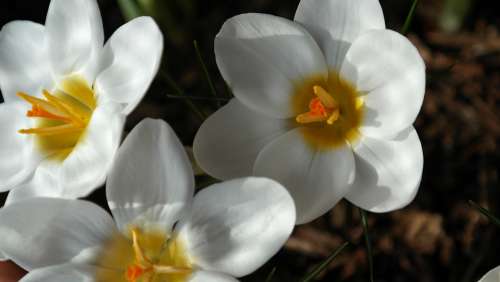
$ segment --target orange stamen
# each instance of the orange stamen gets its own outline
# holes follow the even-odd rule
[[[86,127],[87,119],[82,112],[64,100],[53,95],[46,90],[43,90],[43,94],[46,100],[42,99],[20,92],[17,95],[32,105],[32,109],[27,111],[26,116],[33,118],[41,118],[60,122],[57,124],[52,126],[36,128],[22,129],[17,132],[24,134],[53,135],[80,132]]]
[[[126,277],[129,282],[136,282],[136,280],[144,274],[145,270],[141,267],[137,265],[132,265],[127,268]]]
[[[296,121],[299,123],[326,122],[331,125],[339,118],[340,114],[338,104],[334,99],[325,89],[320,86],[314,86],[313,91],[316,97],[312,99],[309,104],[309,111],[305,113],[300,114],[296,117]]]

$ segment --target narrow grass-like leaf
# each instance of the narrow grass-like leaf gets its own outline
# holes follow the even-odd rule
[[[184,92],[177,84],[173,78],[166,72],[164,71],[160,71],[159,75],[169,86],[173,88],[176,93],[177,96],[187,98],[183,100],[185,101],[185,102],[190,108],[198,117],[203,122],[206,118],[202,111],[198,109],[198,107],[194,104]]]
[[[411,25],[416,9],[418,2],[418,0],[413,0],[413,2],[408,14],[405,21],[403,26],[401,30],[401,34],[406,35]]]
[[[320,264],[310,273],[305,276],[301,281],[304,282],[309,282],[316,277],[324,270],[325,270],[332,261],[349,245],[349,242],[345,242],[326,259]]]
[[[118,4],[123,15],[127,21],[131,20],[137,17],[144,15],[144,13],[135,0],[118,0]]]
[[[276,271],[276,267],[273,267],[273,268],[268,275],[265,281],[266,282],[271,282],[274,275]]]
[[[469,200],[469,204],[476,209],[485,216],[493,223],[498,226],[500,226],[500,220],[495,216],[488,210],[482,207],[473,201],[471,200]]]
[[[364,232],[365,244],[366,244],[367,256],[369,268],[370,282],[374,282],[374,274],[373,259],[373,255],[371,243],[369,234],[367,218],[366,212],[363,209],[359,208],[359,211],[361,216],[361,220]]]
[[[210,91],[214,97],[218,96],[213,82],[208,70],[208,69],[201,54],[198,43],[195,39],[193,43],[198,60],[201,67],[204,73],[205,78],[209,86],[210,90]],[[221,106],[219,101],[217,106]]]

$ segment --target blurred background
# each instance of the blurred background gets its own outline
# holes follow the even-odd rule
[[[500,4],[498,0],[420,0],[407,36],[419,50],[427,65],[427,90],[424,104],[416,124],[424,148],[425,160],[423,180],[416,200],[404,210],[386,214],[368,214],[368,224],[373,250],[374,273],[375,281],[450,281],[457,282],[477,281],[486,271],[500,264],[500,250],[499,230],[467,203],[471,199],[500,216],[499,164],[500,114]],[[195,133],[204,118],[212,113],[231,96],[216,67],[213,52],[213,39],[225,20],[240,13],[259,12],[293,18],[299,0],[251,0],[243,1],[221,0],[205,1],[193,0],[98,0],[107,37],[128,19],[140,14],[155,16],[165,33],[165,47],[162,70],[144,100],[127,121],[126,130],[130,130],[144,117],[162,118],[171,124],[187,147],[191,145]],[[276,272],[272,281],[297,281],[346,241],[352,242],[328,267],[316,280],[321,281],[369,281],[369,269],[366,248],[358,209],[343,201],[328,214],[309,224],[298,227],[284,249],[263,268],[241,281],[263,281],[275,266]],[[44,22],[50,0],[11,0],[0,3],[0,25],[19,19]],[[387,27],[397,31],[401,30],[412,4],[413,0],[380,0],[384,11]],[[193,44],[194,39],[198,42],[199,49],[214,83],[219,100],[198,98],[211,97],[211,92]],[[104,190],[100,189],[88,198],[105,206]],[[197,177],[198,187],[204,187],[215,180],[202,175]]]

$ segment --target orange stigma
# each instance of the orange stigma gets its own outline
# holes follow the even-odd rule
[[[339,106],[333,97],[321,86],[315,85],[313,87],[313,91],[316,97],[311,100],[309,104],[309,111],[305,113],[300,114],[296,117],[296,121],[303,124],[307,123],[320,122],[326,122],[331,125],[338,119],[340,115]]]
[[[32,109],[26,113],[27,117],[34,118],[42,118],[49,121],[52,121],[53,125],[43,127],[24,129],[19,130],[19,133],[24,134],[51,135],[70,133],[81,132],[85,129],[90,117],[88,112],[81,109],[72,101],[68,98],[62,98],[52,95],[48,90],[43,90],[44,100],[21,92],[17,93],[18,96],[32,105]]]

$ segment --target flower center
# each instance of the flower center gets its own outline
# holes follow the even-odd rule
[[[130,229],[130,234],[131,238],[127,238],[120,234],[116,234],[109,242],[99,259],[98,264],[106,269],[112,269],[117,271],[104,271],[97,273],[97,281],[102,282],[106,281],[112,282],[116,281],[139,282],[157,282],[161,281],[182,282],[187,281],[187,279],[192,272],[192,266],[179,239],[169,237],[166,233],[152,231],[146,232],[135,227]]]
[[[86,129],[96,105],[96,101],[94,92],[84,79],[79,76],[71,76],[61,82],[57,90],[52,93],[47,90],[42,90],[43,98],[39,98],[20,92],[16,94],[32,106],[31,110],[27,111],[26,115],[27,117],[36,119],[35,127],[18,130],[22,134],[28,134],[36,136],[38,146],[40,150],[46,153],[55,159],[64,160],[71,152],[81,138]]]
[[[296,116],[295,120],[299,126],[302,134],[308,144],[316,149],[323,150],[343,146],[348,142],[352,142],[358,139],[359,135],[359,128],[361,124],[363,115],[363,100],[353,86],[341,78],[338,73],[331,71],[326,81],[321,75],[311,77],[297,84],[295,88],[295,92],[292,99],[292,108]]]

